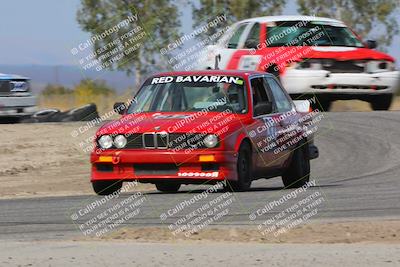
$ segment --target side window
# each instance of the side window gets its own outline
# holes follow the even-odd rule
[[[291,103],[286,95],[283,90],[284,90],[274,79],[270,78],[264,78],[264,82],[270,89],[275,100],[276,106],[278,112],[287,112],[291,110],[292,108]]]
[[[251,79],[251,83],[253,98],[253,109],[257,104],[264,103],[265,103],[269,101],[267,93],[264,86],[263,79],[264,78],[253,78],[255,79]]]
[[[256,48],[259,43],[260,37],[260,25],[261,24],[257,23],[255,24],[254,24],[249,33],[247,38],[245,42],[245,48]]]
[[[236,28],[232,36],[229,40],[227,44],[227,48],[236,49],[239,43],[240,38],[243,32],[247,25],[246,23],[239,25],[237,29]]]

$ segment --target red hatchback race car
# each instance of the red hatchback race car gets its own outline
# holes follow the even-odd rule
[[[119,119],[105,124],[96,133],[94,150],[91,154],[92,173],[91,180],[95,193],[102,195],[111,194],[121,189],[123,181],[135,181],[155,184],[158,190],[165,192],[177,192],[182,184],[214,184],[222,181],[228,190],[242,191],[249,189],[252,181],[256,179],[282,176],[285,187],[300,187],[309,181],[311,159],[318,157],[318,149],[313,143],[313,135],[317,127],[313,123],[318,111],[309,113],[310,102],[306,101],[298,101],[294,103],[274,76],[264,72],[211,70],[207,71],[177,72],[161,73],[148,78],[130,103],[116,103],[114,109],[123,116]]]

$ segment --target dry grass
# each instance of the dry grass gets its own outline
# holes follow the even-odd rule
[[[74,95],[73,94],[45,96],[41,95],[38,98],[38,105],[39,109],[52,108],[60,109],[62,111],[68,110],[74,108],[90,103],[96,103],[98,111],[100,115],[108,112],[112,110],[115,102],[124,102],[131,98],[133,94],[132,91],[127,91],[121,95],[113,96],[100,95],[94,96],[89,98],[90,100],[83,101]]]
[[[89,101],[85,103],[79,100],[73,95],[54,95],[50,96],[39,96],[38,103],[39,109],[52,108],[60,109],[62,111],[68,110],[74,108],[90,103]],[[112,98],[103,95],[99,96],[91,102],[96,104],[99,114],[104,113],[112,109],[114,102]]]
[[[54,95],[52,96],[39,96],[39,108],[56,108],[62,110],[66,110],[74,108],[88,103],[83,103],[77,99],[74,95]],[[113,103],[120,101],[125,101],[133,95],[130,91],[125,93],[114,97],[101,95],[96,97],[92,99],[97,106],[99,114],[103,114],[113,109]],[[332,106],[331,111],[371,111],[369,103],[361,101],[355,100],[349,100],[345,101],[335,101]],[[391,110],[400,110],[400,97],[396,97],[391,107]]]

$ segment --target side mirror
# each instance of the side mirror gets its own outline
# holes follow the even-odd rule
[[[306,113],[310,112],[310,101],[306,100],[295,100],[293,101],[297,111],[301,113]]]
[[[247,40],[246,40],[245,44],[245,48],[250,49],[257,49],[257,47],[259,44],[259,42],[257,40],[253,39],[249,39]]]
[[[125,110],[128,108],[126,107],[124,102],[116,102],[113,107],[113,108],[116,113],[121,114],[121,115],[125,113]]]
[[[258,116],[272,113],[273,108],[272,106],[272,102],[265,102],[257,104],[254,108],[254,116]]]
[[[373,49],[377,47],[377,42],[374,40],[367,40],[366,43],[368,48]]]

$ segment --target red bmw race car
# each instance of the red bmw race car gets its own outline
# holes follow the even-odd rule
[[[220,69],[257,70],[275,74],[293,99],[305,99],[316,96],[318,100],[315,106],[328,111],[332,101],[338,100],[355,99],[366,101],[370,103],[372,110],[385,110],[389,109],[394,94],[399,87],[399,71],[395,69],[395,61],[393,57],[374,49],[378,44],[372,40],[364,42],[349,28],[341,21],[327,18],[307,16],[268,16],[243,20],[232,25],[216,43],[207,47],[206,56],[199,58],[197,69],[208,69],[213,68],[215,55],[221,55]]]
[[[250,188],[251,180],[281,176],[285,187],[300,187],[309,181],[310,169],[310,160],[318,157],[318,149],[313,143],[313,135],[317,127],[312,123],[319,111],[309,112],[310,103],[306,101],[292,101],[275,76],[263,72],[210,70],[202,71],[161,73],[148,78],[130,103],[116,103],[114,109],[122,115],[121,119],[104,124],[97,132],[95,138],[95,147],[91,155],[92,172],[91,180],[95,193],[102,195],[112,194],[121,188],[124,181],[135,181],[155,184],[159,191],[168,192],[177,192],[182,184],[210,184],[221,182],[230,190],[242,191]]]

